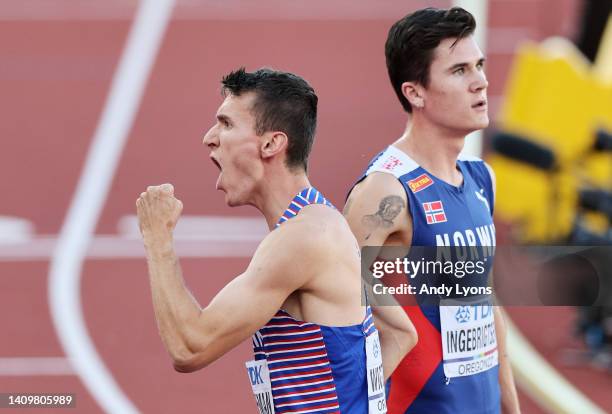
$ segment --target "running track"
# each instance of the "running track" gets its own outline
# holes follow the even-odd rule
[[[447,6],[447,1],[391,1],[376,7],[372,1],[355,9],[349,1],[325,2],[303,10],[283,7],[281,2],[267,1],[256,10],[239,0],[206,8],[187,1],[179,3],[162,46],[95,234],[116,236],[120,218],[134,213],[134,199],[147,185],[172,181],[188,215],[256,216],[250,208],[227,209],[222,194],[213,191],[217,173],[200,141],[220,101],[219,76],[244,64],[249,69],[266,66],[297,72],[310,81],[320,96],[320,113],[317,140],[311,159],[311,181],[341,207],[346,190],[375,152],[403,131],[403,116],[387,83],[382,46],[390,23],[410,9],[427,5]],[[45,2],[25,1],[0,7],[0,107],[2,111],[0,165],[0,214],[24,218],[34,223],[36,236],[58,234],[73,193],[135,10],[135,2],[110,2],[106,9],[94,10],[63,1],[46,2],[55,7],[41,7]],[[82,272],[81,298],[86,326],[103,360],[124,392],[143,413],[250,412],[255,410],[242,363],[250,358],[250,343],[243,344],[204,371],[189,375],[175,373],[156,333],[144,259],[87,259]],[[0,358],[65,357],[49,316],[47,284],[49,260],[42,255],[34,258],[0,259]],[[497,110],[514,44],[522,38],[538,39],[550,33],[572,34],[567,22],[572,18],[575,1],[564,1],[557,21],[543,12],[550,1],[492,1],[489,67],[493,111]],[[569,337],[572,314],[568,309],[510,309],[516,323],[549,360],[559,367],[564,346],[580,346]],[[81,382],[60,359],[54,375],[0,374],[0,392],[76,392],[78,412],[102,412]],[[188,258],[182,262],[188,285],[202,304],[247,265],[247,258]],[[562,368],[563,373],[602,407],[612,408],[611,377],[583,368]],[[522,400],[525,414],[542,412],[526,397]]]

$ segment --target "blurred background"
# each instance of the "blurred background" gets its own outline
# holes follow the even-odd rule
[[[214,413],[254,412],[255,407],[243,363],[251,357],[249,340],[203,371],[187,375],[174,372],[156,331],[142,247],[134,215],[134,201],[147,185],[172,182],[185,207],[177,232],[177,245],[187,283],[202,305],[244,268],[267,228],[253,208],[229,209],[214,188],[218,172],[200,141],[221,102],[219,78],[242,65],[251,70],[264,66],[295,72],[309,81],[319,94],[319,126],[310,164],[310,180],[340,208],[349,188],[376,153],[401,135],[407,121],[387,79],[383,46],[390,24],[417,8],[462,6],[476,14],[481,45],[487,57],[491,127],[470,139],[468,151],[481,154],[496,169],[498,245],[612,245],[612,33],[610,0],[351,1],[139,0],[11,0],[0,2],[0,176],[0,392],[75,393],[77,412]],[[612,307],[510,307],[505,308],[512,323],[509,341],[524,413],[612,413]],[[602,281],[610,280],[611,263],[602,265]]]

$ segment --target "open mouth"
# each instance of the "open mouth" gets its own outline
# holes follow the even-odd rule
[[[480,108],[485,107],[487,103],[486,100],[481,100],[476,103],[477,104],[472,105],[472,108]]]
[[[222,169],[220,163],[211,155],[210,157],[212,161],[217,167],[221,172]]]

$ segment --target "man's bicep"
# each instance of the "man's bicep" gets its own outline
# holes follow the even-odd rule
[[[385,173],[374,173],[354,188],[349,197],[344,210],[344,214],[360,246],[382,246],[389,236],[400,229],[405,220],[407,212],[407,205],[405,192],[395,177]]]
[[[299,287],[300,282],[299,278],[287,277],[288,271],[287,266],[290,262],[284,253],[273,255],[274,251],[279,252],[278,244],[267,244],[259,247],[246,271],[226,285],[200,314],[200,327],[202,332],[208,333],[206,338],[201,338],[206,345],[201,357],[203,361],[209,362],[216,359],[246,339],[267,323],[281,307],[289,295]],[[292,251],[290,243],[285,250]]]
[[[215,325],[215,336],[219,339],[226,337],[230,334],[237,334],[242,340],[246,339],[269,320],[281,306],[284,300],[281,287],[265,289],[261,283],[254,283],[254,275],[245,272],[233,280],[221,290],[202,312],[202,318],[207,319]]]

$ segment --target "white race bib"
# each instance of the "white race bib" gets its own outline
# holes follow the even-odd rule
[[[366,358],[367,376],[368,388],[369,414],[382,414],[387,413],[385,393],[385,384],[382,359],[382,352],[378,333],[377,331],[366,338]]]
[[[441,333],[443,356],[443,365],[445,376],[449,378],[466,376],[484,372],[498,365],[498,355],[493,306],[486,300],[471,302],[464,302],[448,299],[441,302],[444,306],[440,306]]]
[[[267,362],[265,359],[256,361],[254,360],[246,362],[247,371],[252,388],[256,401],[258,409],[260,414],[273,414],[275,413],[271,388],[271,384]]]

